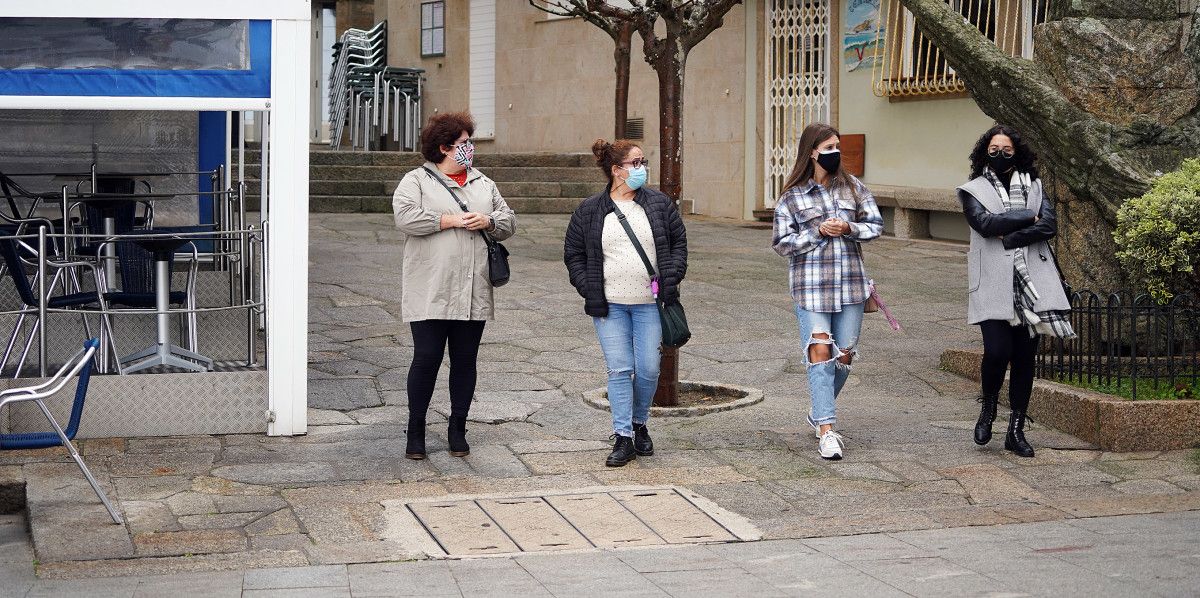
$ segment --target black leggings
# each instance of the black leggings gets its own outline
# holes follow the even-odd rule
[[[1027,409],[1032,389],[1037,341],[1036,336],[1031,338],[1027,326],[1012,326],[1008,322],[999,320],[989,320],[979,323],[985,348],[981,369],[982,392],[986,395],[998,395],[1003,383],[1006,370],[1011,366],[1009,393],[1010,408],[1017,412],[1023,412]]]
[[[466,418],[475,390],[477,376],[476,363],[485,321],[444,320],[425,320],[410,323],[414,344],[414,353],[407,379],[410,421],[414,423],[424,423],[444,354],[448,343],[450,356],[449,389],[452,416]]]

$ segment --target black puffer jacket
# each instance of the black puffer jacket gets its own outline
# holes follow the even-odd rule
[[[604,291],[602,235],[605,217],[615,209],[607,189],[583,201],[572,215],[565,237],[564,258],[571,283],[585,300],[585,314],[596,317],[607,317],[608,303]],[[645,211],[653,233],[658,270],[660,278],[660,297],[668,304],[679,302],[679,284],[685,276],[687,265],[687,251],[686,232],[680,214],[669,197],[660,191],[643,187],[639,189],[634,199]]]

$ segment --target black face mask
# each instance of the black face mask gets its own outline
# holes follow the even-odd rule
[[[1015,167],[1015,155],[1011,157],[1003,155],[1002,153],[996,156],[988,156],[988,162],[991,169],[995,172],[999,174],[1007,173]]]
[[[841,156],[840,150],[834,150],[834,151],[827,153],[818,152],[818,155],[816,159],[817,163],[829,174],[836,174],[840,166]]]

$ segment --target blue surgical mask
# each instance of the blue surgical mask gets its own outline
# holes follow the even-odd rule
[[[636,190],[643,186],[647,180],[647,170],[645,166],[639,166],[635,168],[627,168],[629,175],[625,180],[626,185],[632,190]]]

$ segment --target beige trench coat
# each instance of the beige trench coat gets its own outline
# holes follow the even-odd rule
[[[440,219],[443,214],[461,214],[463,209],[449,196],[446,189],[420,167],[406,173],[393,194],[393,210],[396,227],[406,235],[403,252],[402,289],[402,319],[406,322],[436,319],[459,320],[488,320],[494,317],[493,291],[489,278],[486,243],[479,232],[458,228],[440,230]],[[425,166],[443,180],[471,211],[489,215],[496,226],[491,235],[497,242],[511,237],[516,231],[516,217],[499,193],[494,182],[475,169],[470,169],[465,186],[460,187],[453,180],[441,173],[433,163],[426,162]]]

